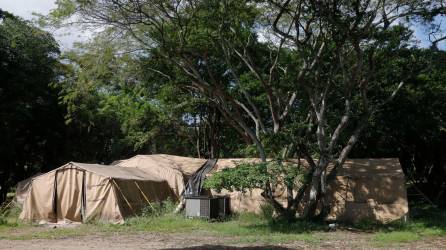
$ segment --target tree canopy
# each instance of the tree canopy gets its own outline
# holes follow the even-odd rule
[[[59,62],[58,61],[59,50],[58,45],[51,35],[33,26],[27,22],[7,12],[0,11],[0,122],[0,156],[3,161],[0,171],[0,201],[4,199],[8,188],[14,184],[17,179],[25,178],[27,172],[31,172],[35,169],[45,169],[45,165],[50,164],[57,153],[52,150],[56,148],[61,136],[58,132],[60,127],[63,123],[62,111],[58,105],[57,90],[50,88],[49,84],[56,80]]]
[[[259,157],[263,162],[258,165],[229,170],[209,181],[215,186],[230,177],[234,188],[262,187],[265,198],[284,214],[293,214],[298,204],[306,204],[304,217],[315,218],[317,204],[322,203],[322,215],[327,209],[325,198],[327,180],[327,167],[331,162],[338,169],[348,157],[399,157],[412,181],[421,187],[427,183],[436,187],[430,193],[439,200],[446,185],[441,177],[446,174],[444,153],[428,149],[444,146],[445,117],[444,94],[444,52],[437,49],[441,39],[436,39],[431,49],[421,49],[416,46],[412,29],[417,22],[430,23],[437,17],[444,15],[446,10],[441,1],[386,1],[382,0],[332,1],[294,0],[275,1],[225,0],[221,1],[205,0],[164,1],[144,0],[66,0],[57,2],[57,8],[39,21],[49,26],[78,25],[98,31],[91,40],[60,56],[57,51],[50,52],[45,66],[51,68],[52,75],[38,82],[57,98],[58,122],[59,140],[64,142],[63,155],[58,160],[73,158],[77,160],[107,162],[137,153],[168,153],[204,157]],[[276,184],[270,174],[289,176],[293,181],[288,181],[288,203],[296,206],[282,207],[272,192]],[[281,165],[282,160],[290,157],[304,159],[310,167],[304,171],[299,165],[290,170]],[[302,190],[309,190],[308,200],[303,202]],[[278,159],[266,164],[267,158]],[[30,29],[38,29],[26,23]]]

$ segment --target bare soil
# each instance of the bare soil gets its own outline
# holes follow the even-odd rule
[[[340,231],[329,233],[319,233],[321,241],[315,242],[297,241],[284,244],[246,243],[236,243],[240,240],[235,237],[202,236],[195,234],[190,235],[186,234],[135,233],[131,234],[127,233],[97,234],[85,236],[69,237],[54,239],[9,240],[0,240],[0,249],[16,249],[21,250],[40,249],[75,250],[92,249],[96,250],[101,249],[113,250],[118,249],[223,249],[446,249],[446,237],[440,238],[429,238],[409,243],[400,243],[396,245],[381,247],[377,245],[370,244],[370,235],[366,233],[358,233],[346,231]]]

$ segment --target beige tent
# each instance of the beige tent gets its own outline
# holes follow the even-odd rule
[[[122,223],[125,217],[137,214],[143,207],[148,206],[153,202],[167,199],[174,196],[166,181],[152,176],[136,168],[124,168],[113,166],[107,166],[95,164],[86,164],[70,162],[64,166],[32,179],[32,183],[25,200],[20,218],[29,221],[61,222],[65,221],[82,222],[93,220],[102,220],[117,223]]]
[[[336,220],[357,221],[364,219],[368,219],[386,222],[401,218],[408,212],[407,196],[405,186],[405,179],[398,159],[355,159],[347,160],[343,167],[337,171],[335,178],[329,182],[329,199],[332,205],[332,209],[329,214],[328,219]],[[186,157],[167,155],[138,155],[127,160],[119,161],[116,166],[138,168],[150,175],[167,181],[178,197],[184,188],[184,184],[192,174],[202,166],[206,160]],[[264,201],[260,189],[255,189],[246,193],[223,191],[219,193],[212,191],[212,195],[230,195],[231,210],[237,212],[247,211],[259,213],[261,210],[260,206]],[[236,159],[219,159],[214,169],[209,175],[225,168],[232,168],[241,162],[258,162],[260,159],[250,158],[240,158]],[[286,204],[286,190],[280,187],[275,190],[275,194],[281,203]],[[291,159],[289,163],[295,163],[299,160]]]
[[[333,220],[350,221],[356,222],[365,219],[383,222],[387,222],[401,218],[407,214],[408,210],[408,206],[405,185],[405,179],[398,159],[353,159],[347,160],[342,168],[338,170],[334,180],[329,181],[329,198],[332,208],[327,219]],[[231,199],[231,210],[238,212],[246,211],[259,213],[261,204],[265,202],[260,189],[255,189],[246,193],[222,191],[221,194],[213,191],[213,195],[228,195]],[[254,161],[258,161],[258,159],[220,159],[217,163],[215,171],[219,171],[225,168],[234,168],[239,162]],[[275,192],[275,195],[281,203],[286,204],[286,194],[285,189],[279,187]]]
[[[328,219],[333,219],[356,222],[362,220],[373,220],[385,223],[404,217],[408,212],[408,204],[405,183],[405,177],[400,165],[399,160],[395,158],[388,158],[386,159],[355,159],[347,160],[342,168],[338,169],[335,179],[329,182],[329,193],[331,208]]]
[[[121,160],[117,162],[115,166],[124,167],[137,168],[152,176],[165,180],[166,180],[169,185],[177,197],[179,197],[184,189],[186,181],[207,161],[202,159],[161,154],[155,154],[153,155],[138,155],[126,160]]]
[[[232,212],[244,212],[261,213],[261,206],[265,201],[261,194],[263,190],[259,189],[254,189],[245,193],[236,191],[231,192],[227,190],[223,190],[220,192],[216,192],[215,190],[211,190],[212,195],[217,196],[224,195],[230,197],[230,206]],[[222,170],[228,168],[232,168],[236,167],[239,163],[251,163],[260,162],[260,159],[256,158],[232,158],[228,159],[219,159],[216,165],[212,171],[207,175],[210,176],[214,173]],[[277,198],[282,204],[286,204],[286,190],[280,187],[274,193]]]
[[[15,196],[14,200],[17,205],[22,206],[28,194],[28,192],[31,186],[32,179],[42,174],[43,173],[39,173],[32,176],[17,183],[16,188]]]

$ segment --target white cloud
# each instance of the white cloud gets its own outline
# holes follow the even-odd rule
[[[51,9],[55,8],[55,0],[0,0],[0,8],[7,11],[19,16],[25,19],[30,20],[34,17],[32,13],[37,13],[47,15]],[[79,41],[83,41],[88,40],[91,36],[92,32],[87,32],[74,28],[69,29],[54,31],[50,31],[54,36],[59,43],[62,50],[66,50],[72,48],[73,42]],[[427,34],[425,28],[418,25],[415,28],[415,36],[420,42],[420,47],[427,47],[430,45]],[[440,43],[440,48],[444,49],[445,45]],[[438,19],[441,21],[444,19]]]
[[[51,9],[55,7],[55,0],[0,0],[0,8],[7,11],[19,16],[25,19],[29,20],[33,17],[31,13],[36,12],[42,14],[47,14]]]
[[[0,0],[0,8],[9,12],[13,14],[21,17],[27,20],[31,20],[34,18],[33,13],[37,13],[45,15],[49,13],[50,10],[56,7],[55,0]],[[53,35],[59,43],[62,50],[67,50],[73,47],[73,42],[80,41],[84,41],[88,39],[90,33],[83,32],[75,28],[70,28],[68,29],[60,30],[52,31],[54,30],[49,30]]]

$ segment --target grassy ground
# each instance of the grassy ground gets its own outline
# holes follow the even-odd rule
[[[250,214],[241,214],[220,222],[213,222],[197,219],[188,219],[183,216],[171,214],[164,211],[146,212],[141,216],[128,219],[123,225],[117,225],[102,223],[90,223],[71,228],[52,228],[20,223],[17,218],[19,209],[15,208],[0,216],[0,239],[16,240],[39,239],[52,239],[97,234],[134,233],[142,232],[168,234],[193,233],[213,237],[224,237],[228,239],[228,244],[247,243],[263,243],[274,244],[301,241],[311,244],[317,244],[331,239],[335,234],[325,233],[326,225],[319,223],[312,223],[305,221],[299,221],[290,224],[285,222],[274,222],[258,215]],[[411,218],[406,222],[399,221],[386,225],[379,225],[368,223],[362,223],[355,225],[341,225],[336,235],[339,237],[339,232],[344,232],[354,231],[359,233],[361,237],[367,237],[366,241],[373,246],[391,246],[397,244],[418,241],[438,237],[446,237],[446,211],[423,208],[418,208],[412,212]]]
[[[399,242],[410,242],[432,237],[446,237],[446,210],[435,209],[428,207],[418,207],[413,209],[410,217],[407,222],[397,221],[388,225],[378,225],[372,226],[372,229],[375,233],[373,238],[376,243],[384,245],[388,243]]]
[[[231,239],[229,243],[249,243],[253,242],[262,243],[282,243],[296,241],[317,242],[323,239],[320,235],[314,233],[323,230],[322,226],[306,223],[296,223],[291,225],[279,224],[272,225],[266,220],[254,214],[242,214],[224,221],[216,222],[211,222],[199,219],[188,219],[181,215],[167,214],[158,216],[148,216],[131,218],[122,225],[118,225],[103,223],[90,223],[71,228],[60,228],[56,229],[34,225],[20,223],[13,217],[8,218],[8,222],[0,226],[0,239],[18,240],[37,239],[50,239],[88,235],[93,233],[97,234],[128,233],[142,232],[172,234],[173,233],[178,234],[191,232],[209,236],[219,236],[227,237]]]

